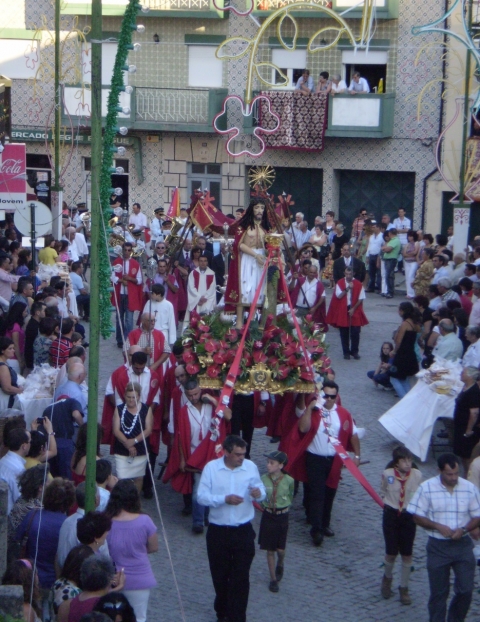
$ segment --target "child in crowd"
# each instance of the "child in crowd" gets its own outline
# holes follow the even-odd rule
[[[46,317],[40,320],[39,327],[39,333],[35,340],[33,345],[34,355],[34,366],[38,366],[49,362],[49,350],[53,342],[57,337],[55,330],[59,324],[54,318]]]
[[[68,262],[69,258],[68,252],[69,242],[66,240],[61,240],[57,242],[56,248],[59,258],[61,262]]]
[[[322,280],[329,280],[329,288],[333,288],[335,284],[333,277],[333,257],[332,253],[329,253],[326,259],[325,267],[322,274]]]
[[[73,332],[71,339],[73,346],[71,347],[78,346],[82,346],[83,344],[83,338],[81,334],[77,332]]]
[[[263,510],[259,534],[259,544],[261,549],[267,551],[267,559],[270,576],[269,590],[274,593],[279,591],[278,582],[283,578],[285,551],[288,528],[288,517],[294,494],[294,481],[292,477],[282,471],[283,467],[287,464],[287,456],[284,452],[276,450],[266,454],[267,460],[267,472],[261,478],[266,490],[266,497],[262,504]],[[275,566],[275,553],[277,553],[277,562]]]
[[[112,463],[107,459],[99,459],[96,463],[96,480],[98,492],[100,497],[100,501],[97,510],[103,512],[107,505],[110,497],[110,493],[107,487],[111,489],[117,483],[118,479],[112,475]]]
[[[383,525],[383,531],[385,543],[385,570],[381,586],[381,593],[384,599],[389,599],[393,594],[391,589],[393,577],[393,570],[396,558],[399,552],[402,558],[401,574],[399,590],[401,604],[410,605],[411,601],[408,590],[408,585],[412,562],[413,543],[415,538],[416,528],[413,517],[406,509],[412,497],[422,480],[422,474],[413,462],[413,455],[406,447],[398,446],[393,451],[391,460],[382,475],[381,488],[380,494],[384,500]]]
[[[372,380],[377,388],[379,386],[385,390],[392,391],[393,387],[390,381],[390,377],[388,371],[393,363],[393,352],[394,348],[392,342],[383,342],[380,353],[380,361],[375,371],[367,371],[367,376]]]

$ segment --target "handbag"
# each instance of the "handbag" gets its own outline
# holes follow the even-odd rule
[[[331,249],[330,244],[326,244],[322,246],[321,246],[318,252],[319,259],[320,258],[326,258],[329,254],[331,251]]]

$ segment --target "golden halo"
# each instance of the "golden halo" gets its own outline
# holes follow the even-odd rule
[[[275,170],[273,167],[266,165],[268,166],[261,166],[251,167],[248,175],[249,185],[253,188],[259,184],[263,189],[267,189],[271,187],[275,180]]]

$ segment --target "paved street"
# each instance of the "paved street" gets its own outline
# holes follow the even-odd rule
[[[426,569],[425,534],[419,528],[414,551],[414,570],[409,588],[414,605],[405,608],[398,602],[398,593],[388,602],[380,596],[383,554],[383,539],[381,529],[381,510],[347,471],[343,477],[335,501],[331,526],[335,532],[334,538],[324,540],[323,546],[317,549],[312,546],[301,503],[301,489],[295,500],[291,513],[285,570],[279,593],[274,594],[268,591],[269,576],[264,552],[258,551],[251,569],[251,587],[248,614],[248,622],[260,622],[275,620],[279,622],[391,622],[409,619],[416,622],[428,621],[426,606],[429,592]],[[158,582],[150,600],[149,621],[154,622],[214,622],[213,600],[214,594],[209,573],[204,536],[194,536],[191,531],[191,519],[181,516],[182,498],[165,485],[158,482],[157,489],[162,517],[159,517],[154,500],[145,502],[144,507],[159,527],[160,549],[151,559]],[[397,306],[403,299],[386,300],[370,293],[364,307],[371,324],[362,330],[360,347],[361,361],[343,361],[338,332],[331,329],[327,338],[343,404],[353,415],[358,426],[366,428],[366,436],[362,443],[362,460],[370,461],[361,468],[371,483],[378,489],[381,472],[390,458],[395,442],[376,420],[395,402],[394,394],[376,390],[365,372],[376,367],[382,341],[391,339],[392,332],[398,324]],[[102,367],[100,385],[103,391],[110,372],[121,363],[121,355],[113,338],[102,344]],[[262,472],[266,471],[264,453],[273,448],[263,430],[255,430],[252,456]],[[480,608],[479,577],[477,572],[475,593],[468,621],[478,620]],[[421,468],[425,479],[435,474],[435,464],[431,457]],[[393,585],[398,586],[400,564],[397,560]],[[179,600],[166,542],[169,548],[180,596]],[[254,523],[258,534],[259,515]],[[185,615],[182,619],[180,598]]]

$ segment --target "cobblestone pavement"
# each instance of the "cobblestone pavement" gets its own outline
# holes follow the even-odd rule
[[[336,537],[325,540],[321,548],[313,548],[303,512],[301,489],[295,500],[291,511],[284,580],[277,595],[268,591],[269,576],[264,552],[257,551],[251,570],[251,587],[248,612],[248,622],[276,621],[281,622],[391,622],[409,619],[417,622],[428,621],[427,604],[429,590],[426,568],[426,536],[422,529],[418,529],[414,552],[414,571],[411,577],[410,591],[413,605],[407,608],[399,603],[397,594],[386,602],[380,595],[383,554],[381,523],[382,511],[347,471],[340,485],[333,509],[332,526]],[[158,482],[156,486],[162,518],[158,514],[154,500],[144,502],[144,507],[159,527],[160,551],[150,557],[159,586],[151,592],[148,622],[179,622],[183,620],[170,560],[161,526],[163,522],[183,608],[187,622],[214,622],[216,618],[213,609],[214,594],[207,561],[205,537],[191,534],[191,519],[181,515],[182,499],[170,487]],[[327,339],[344,406],[353,413],[358,425],[366,428],[366,436],[362,443],[362,459],[370,461],[361,468],[369,481],[378,489],[381,474],[390,458],[395,441],[378,422],[378,418],[396,402],[392,393],[377,390],[366,377],[367,370],[376,368],[381,342],[390,339],[398,323],[397,306],[402,297],[387,301],[376,294],[369,294],[364,308],[371,324],[362,329],[360,348],[361,360],[343,361],[338,332],[330,329]],[[100,389],[104,389],[111,371],[122,362],[114,338],[102,344]],[[252,455],[262,474],[265,470],[264,453],[273,448],[263,430],[255,430]],[[475,591],[468,621],[478,620],[480,608],[479,577],[477,573]],[[436,474],[435,463],[430,454],[428,461],[420,466],[425,479]],[[400,564],[396,562],[394,586],[398,585]],[[258,512],[254,524],[258,534],[259,519]]]

